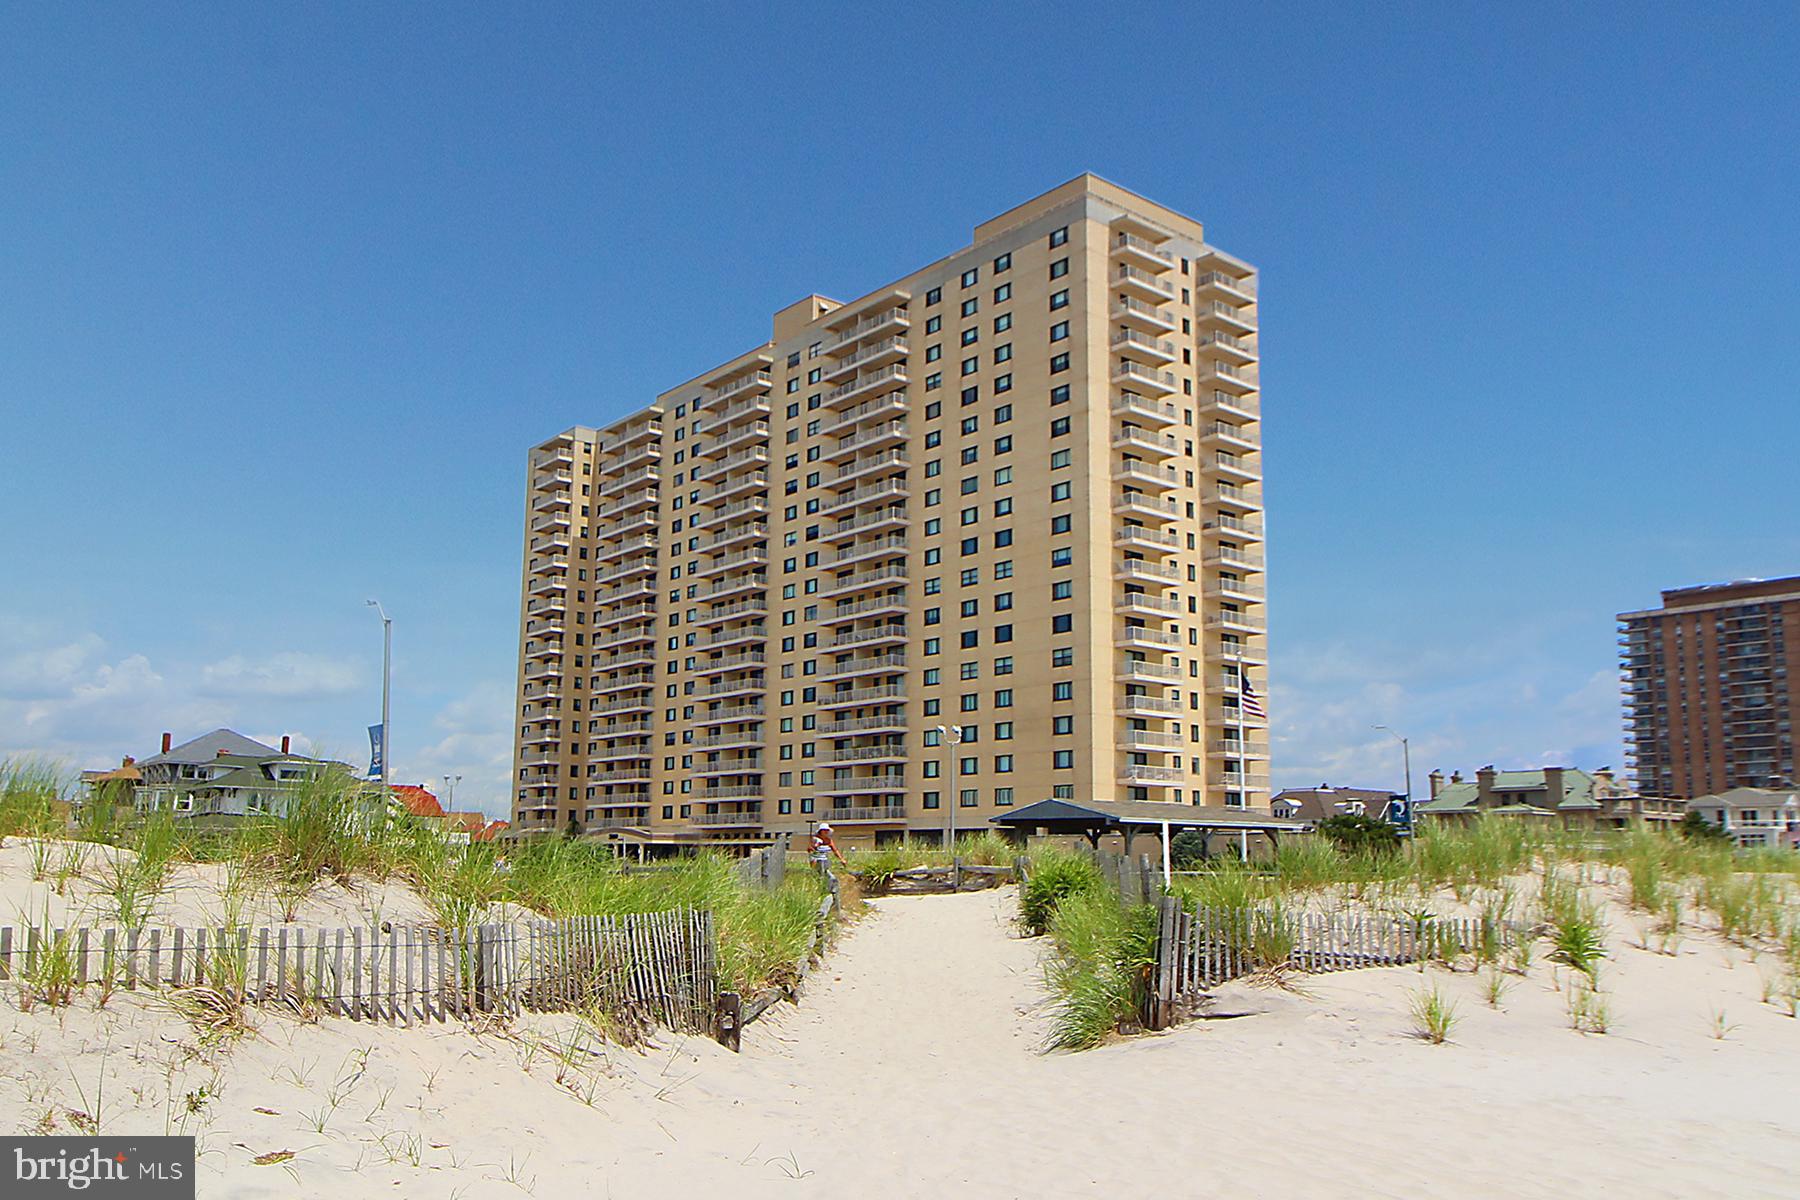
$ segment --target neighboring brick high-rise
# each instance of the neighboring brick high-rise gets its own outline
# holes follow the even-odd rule
[[[1794,742],[1795,680],[1800,678],[1800,576],[1766,581],[1744,581],[1663,591],[1661,609],[1619,614],[1627,757],[1645,794],[1692,798],[1740,787],[1790,787],[1799,781]]]
[[[599,429],[576,427],[536,447],[529,456],[514,809],[520,831],[569,829],[669,842],[804,831],[825,818],[848,839],[942,829],[954,804],[958,829],[980,828],[998,811],[1048,798],[1151,800],[1267,809],[1267,722],[1252,714],[1265,694],[1264,569],[1255,270],[1206,244],[1200,223],[1086,175],[977,227],[971,246],[846,305],[813,295],[775,314],[771,341],[664,393],[648,408]]]

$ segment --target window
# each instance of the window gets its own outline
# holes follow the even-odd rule
[[[934,656],[940,653],[941,649],[941,638],[933,637],[924,640],[924,654],[927,656]]]
[[[1013,578],[1013,565],[1011,560],[1002,560],[994,565],[993,579],[998,580]]]
[[[941,360],[941,344],[934,343],[926,347],[925,358],[927,363],[935,362]]]
[[[994,607],[996,611],[1010,611],[1013,606],[1013,592],[999,592],[994,597]]]
[[[932,373],[926,377],[925,386],[926,391],[936,390],[941,387],[942,379],[941,373]]]
[[[941,459],[934,459],[926,462],[924,471],[926,478],[935,477],[941,474]]]
[[[960,344],[965,347],[976,343],[979,339],[979,328],[973,326],[963,330],[960,336]]]
[[[1069,269],[1069,261],[1066,257],[1054,261],[1050,265],[1050,278],[1054,280],[1067,276]]]
[[[979,303],[977,298],[969,298],[962,302],[960,309],[960,315],[965,318],[973,316],[979,311]],[[970,331],[964,331],[966,335]]]
[[[1013,501],[1009,498],[1004,498],[994,501],[994,515],[997,517],[1004,517],[1010,515],[1013,510]]]
[[[1052,469],[1065,469],[1071,465],[1071,450],[1064,449],[1052,452],[1050,465]]]
[[[941,300],[941,287],[934,287],[926,292],[925,303],[928,306],[937,305]]]
[[[941,609],[934,607],[925,610],[923,617],[923,623],[926,625],[935,625],[941,623]]]
[[[1053,231],[1049,236],[1049,247],[1054,248],[1059,247],[1067,243],[1068,239],[1068,225]]]
[[[996,377],[994,381],[994,389],[997,394],[1009,392],[1012,388],[1013,384],[1013,379],[1011,373],[1006,373]]]
[[[1070,355],[1066,352],[1053,356],[1050,361],[1050,373],[1058,373],[1066,371],[1070,368]]]
[[[961,367],[961,373],[964,377],[977,373],[979,366],[979,360],[978,356],[972,356],[962,360]]]
[[[973,630],[965,630],[960,635],[960,644],[962,648],[967,649],[977,648],[979,645],[979,631]]]
[[[1005,807],[1012,806],[1014,802],[1014,789],[1010,787],[997,787],[994,791],[994,802],[997,807]],[[1010,763],[1007,769],[1011,770]]]
[[[995,659],[993,669],[994,675],[1007,675],[1013,672],[1013,658],[1009,656],[1003,656]],[[1010,737],[1010,723],[1006,726],[1007,732],[996,736]]]
[[[1059,547],[1052,550],[1051,564],[1053,568],[1072,565],[1072,549],[1068,547]]]
[[[960,523],[964,526],[968,526],[977,523],[979,514],[979,508],[971,506],[960,510]]]
[[[978,553],[979,549],[979,537],[969,537],[961,540],[960,545],[960,555],[967,556]]]
[[[1072,522],[1072,516],[1068,514],[1059,514],[1052,517],[1051,524],[1051,534],[1062,534],[1071,532]]]
[[[1003,486],[1012,483],[1012,467],[1002,467],[996,469],[994,473],[994,482],[996,486]]]
[[[960,712],[974,712],[979,711],[979,695],[975,693],[965,693],[960,696],[959,702]]]
[[[1066,320],[1052,325],[1050,331],[1050,341],[1054,342],[1068,339],[1070,326]]]
[[[966,436],[978,433],[979,429],[979,416],[970,416],[963,419],[960,426],[960,432]]]
[[[1072,580],[1059,580],[1052,583],[1052,600],[1063,600],[1072,598]]]
[[[965,662],[960,665],[960,678],[963,680],[971,680],[979,678],[979,664],[975,662]]]
[[[1074,653],[1072,648],[1058,648],[1053,650],[1052,667],[1073,667],[1074,659]]]
[[[1055,681],[1053,685],[1053,701],[1072,701],[1072,681]]]
[[[1054,614],[1052,620],[1052,630],[1053,634],[1072,632],[1072,614]]]
[[[1067,307],[1069,303],[1069,293],[1067,289],[1062,289],[1053,293],[1050,298],[1050,309],[1054,311]]]
[[[1005,548],[1013,545],[1013,532],[1010,528],[997,531],[994,536],[994,548]]]
[[[937,686],[941,681],[941,668],[934,667],[925,669],[923,673],[923,683],[927,686]]]
[[[997,365],[1011,360],[1012,354],[1012,347],[1010,343],[1006,343],[995,348],[994,355],[994,360]]]
[[[1050,498],[1052,502],[1068,501],[1071,497],[1072,491],[1072,484],[1066,481],[1052,484]]]
[[[1074,750],[1055,750],[1053,754],[1053,768],[1058,770],[1065,769],[1074,769]]]
[[[971,476],[960,479],[959,486],[960,495],[968,495],[977,493],[979,489],[979,482],[977,476]]]
[[[1012,261],[1010,252],[999,255],[995,258],[993,264],[993,271],[996,275],[1002,273],[1010,269]]]
[[[1052,437],[1067,436],[1071,430],[1071,418],[1065,417],[1052,419],[1050,431]]]
[[[960,602],[960,615],[965,618],[979,616],[979,599],[966,599]]]
[[[1052,406],[1063,404],[1069,402],[1071,394],[1069,385],[1063,384],[1052,388],[1050,402]]]
[[[961,276],[961,286],[965,288],[973,286],[978,282],[979,277],[978,268],[972,268],[963,272]]]
[[[980,579],[980,569],[976,567],[962,570],[960,574],[960,585],[964,587],[970,587],[979,585]]]
[[[1053,717],[1053,735],[1070,735],[1074,732],[1072,715],[1059,715]]]
[[[935,334],[941,331],[941,315],[933,315],[927,319],[925,330],[927,335]]]
[[[1000,689],[995,692],[995,707],[1000,708],[1008,708],[1013,706],[1013,689]]]

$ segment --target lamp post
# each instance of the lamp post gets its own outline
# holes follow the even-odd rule
[[[378,600],[369,598],[366,605],[375,608],[383,624],[383,671],[381,729],[381,775],[380,782],[385,796],[388,791],[392,745],[390,724],[391,658],[392,621]]]
[[[1403,767],[1405,778],[1406,815],[1409,825],[1412,817],[1412,800],[1409,739],[1385,725],[1374,725],[1374,729],[1387,732],[1398,739],[1401,743],[1403,751]]]
[[[956,808],[960,801],[958,786],[959,748],[963,740],[963,731],[960,725],[953,727],[938,724],[937,729],[944,742],[952,748],[950,779],[950,796],[947,803],[947,820],[945,838],[945,850],[954,851]]]
[[[445,784],[446,810],[453,808],[454,792],[454,786],[461,781],[462,775],[447,775],[442,776]]]

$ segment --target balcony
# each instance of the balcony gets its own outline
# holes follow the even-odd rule
[[[1256,391],[1259,385],[1244,369],[1214,360],[1203,360],[1197,364],[1198,386],[1241,395]]]
[[[725,679],[698,689],[695,695],[702,699],[711,700],[760,694],[766,691],[766,684],[759,674],[756,678]]]
[[[747,522],[741,524],[730,526],[700,543],[700,549],[707,554],[715,554],[732,546],[768,538],[768,526],[754,522]]]
[[[690,518],[690,526],[696,528],[715,526],[722,522],[745,518],[763,517],[769,513],[769,503],[766,496],[753,496],[736,502],[720,504],[709,512]]]
[[[1246,365],[1256,362],[1258,357],[1256,347],[1246,340],[1227,333],[1214,331],[1201,335],[1198,344],[1201,352],[1212,355],[1215,359],[1239,365]]]
[[[908,452],[901,448],[892,449],[857,459],[840,468],[829,481],[834,486],[860,478],[905,472],[910,464]]]
[[[815,732],[822,737],[853,736],[861,734],[888,733],[903,733],[909,727],[904,713],[890,713],[880,715],[849,718],[822,723],[817,728]]]
[[[865,505],[873,504],[893,499],[905,499],[909,494],[907,483],[903,478],[889,478],[865,487],[838,494],[826,500],[820,511],[824,514],[847,511]]]
[[[840,604],[828,612],[822,612],[819,619],[824,624],[836,624],[849,623],[865,617],[906,612],[909,607],[904,588],[892,592],[846,604]]]
[[[703,413],[695,428],[695,436],[707,436],[742,419],[767,417],[771,410],[771,402],[767,396],[756,396],[708,413]]]
[[[653,444],[643,444],[627,448],[618,454],[607,458],[598,466],[597,473],[606,476],[612,476],[641,464],[659,462],[662,454],[660,446]]]
[[[824,678],[835,680],[875,674],[889,674],[903,672],[906,667],[906,656],[902,653],[889,654],[856,658],[826,665],[821,674]]]
[[[659,501],[659,493],[654,489],[641,489],[629,493],[609,503],[597,507],[594,511],[594,518],[601,520],[625,516],[639,509],[655,509]]]
[[[734,603],[724,604],[717,604],[708,610],[700,613],[694,620],[694,624],[704,626],[723,624],[731,621],[756,617],[766,617],[768,611],[767,600],[762,596],[755,596]]]
[[[1177,684],[1183,679],[1182,669],[1174,665],[1136,660],[1125,660],[1118,664],[1115,673],[1115,679],[1127,682]]]
[[[1202,417],[1220,416],[1246,420],[1260,420],[1260,401],[1254,396],[1216,389],[1200,399],[1200,413]]]
[[[1233,790],[1267,790],[1269,781],[1266,775],[1226,771],[1222,771],[1214,774],[1209,781],[1209,787]]]
[[[1112,319],[1129,327],[1161,333],[1171,332],[1177,328],[1176,319],[1171,311],[1143,301],[1126,297],[1119,297],[1114,299],[1109,311]]]
[[[906,386],[909,381],[906,363],[896,362],[863,374],[829,391],[824,398],[825,406],[834,410],[843,408],[860,397],[866,396],[878,388],[898,389]]]
[[[1146,730],[1126,729],[1118,735],[1119,744],[1133,749],[1181,751],[1185,745],[1179,734]]]
[[[894,392],[876,398],[839,413],[831,420],[823,424],[820,433],[825,436],[840,436],[846,432],[870,421],[901,416],[907,413],[909,407],[904,392]]]
[[[740,472],[759,469],[767,466],[769,459],[769,450],[767,446],[757,446],[715,461],[695,463],[689,477],[696,481],[712,481],[719,485],[727,476]]]
[[[766,547],[756,546],[732,553],[719,555],[701,564],[690,573],[695,577],[706,578],[741,569],[764,566],[769,562],[769,553]],[[709,589],[708,594],[719,594]]]
[[[1223,451],[1216,451],[1210,466],[1213,471],[1226,476],[1246,482],[1258,482],[1262,478],[1259,466],[1238,455]]]
[[[586,776],[587,781],[596,784],[650,783],[651,769],[647,766],[640,768],[605,771]]]
[[[1222,696],[1237,696],[1242,694],[1243,686],[1243,679],[1239,674],[1221,672],[1207,675],[1205,679],[1205,690],[1209,695]]]
[[[906,581],[909,574],[904,563],[885,565],[866,572],[828,579],[821,584],[820,594],[826,596],[840,595]]]
[[[556,447],[533,453],[530,457],[531,466],[538,470],[553,470],[571,468],[574,461],[573,445],[564,444]]]
[[[1254,317],[1236,305],[1217,300],[1197,303],[1194,320],[1197,328],[1204,330],[1212,329],[1239,336],[1255,333],[1257,328]]]
[[[564,533],[555,533],[534,539],[530,542],[530,549],[535,554],[543,554],[560,552],[566,554],[571,544],[570,534]]]
[[[553,662],[544,662],[540,665],[527,666],[523,674],[524,680],[528,683],[533,683],[555,678],[560,678],[562,674],[561,666]],[[562,651],[556,650],[551,654],[559,656]],[[538,655],[532,655],[528,658],[536,658]]]
[[[597,656],[590,660],[590,669],[602,671],[617,671],[632,667],[654,665],[655,653],[647,647],[604,657]]]
[[[766,422],[757,421],[744,423],[723,431],[701,451],[697,448],[694,455],[696,459],[713,460],[739,448],[767,442],[770,435],[770,425]],[[752,456],[746,461],[767,462],[766,447],[765,453],[758,457],[753,450],[747,452]],[[743,454],[736,457],[724,459],[723,462],[744,462]],[[700,467],[696,464],[696,472]]]
[[[653,707],[651,700],[647,695],[625,697],[603,703],[590,703],[588,709],[589,715],[632,715],[650,713]]]
[[[656,513],[652,510],[640,510],[609,524],[597,524],[593,527],[592,534],[598,540],[606,541],[630,536],[634,534],[654,531],[658,524]]]
[[[1119,261],[1136,265],[1153,272],[1169,271],[1174,265],[1174,256],[1147,239],[1125,232],[1115,232],[1111,250],[1113,257]]]
[[[842,358],[822,374],[825,380],[836,383],[852,375],[860,369],[879,367],[905,358],[909,352],[908,338],[896,335],[862,345]]]
[[[1214,448],[1226,447],[1248,452],[1260,451],[1260,443],[1247,426],[1218,421],[1201,426],[1200,433],[1201,445]]]
[[[1114,472],[1115,478],[1146,486],[1170,489],[1180,486],[1181,476],[1175,468],[1154,464],[1141,460],[1127,458],[1122,460]]]
[[[1262,525],[1260,520],[1249,519],[1229,514],[1221,514],[1207,520],[1202,527],[1204,531],[1220,534],[1247,541],[1258,541],[1262,539]]]
[[[597,568],[593,579],[596,585],[611,583],[631,575],[644,574],[654,575],[657,568],[657,561],[652,555],[639,558],[626,560],[617,566],[609,568],[603,572]]]
[[[1110,274],[1109,280],[1113,290],[1152,301],[1172,301],[1175,297],[1175,287],[1155,274],[1131,266],[1119,266]]]
[[[1174,435],[1160,433],[1134,426],[1125,426],[1114,435],[1111,444],[1114,448],[1125,450],[1135,450],[1167,457],[1178,456],[1181,452],[1181,443]]]
[[[1269,759],[1269,751],[1267,743],[1256,743],[1233,739],[1219,739],[1208,742],[1208,755],[1242,759]]]
[[[696,647],[703,649],[713,649],[765,640],[767,636],[767,627],[762,624],[753,624],[719,631],[697,640]]]
[[[1151,717],[1180,717],[1184,711],[1180,701],[1145,695],[1126,695],[1119,700],[1119,711],[1125,715]]]
[[[877,704],[884,705],[904,702],[906,694],[904,684],[888,684],[878,686],[829,692],[821,691],[817,702],[820,707],[838,708]]]
[[[1112,384],[1133,385],[1139,388],[1163,394],[1171,394],[1179,390],[1179,383],[1172,372],[1157,370],[1131,360],[1122,360],[1113,367],[1110,377]]]
[[[822,645],[828,650],[872,646],[905,642],[908,638],[908,630],[904,625],[888,624],[860,629],[852,629],[839,634]]]
[[[763,739],[760,729],[752,729],[718,733],[698,738],[688,745],[694,750],[703,751],[732,748],[760,747]]]
[[[853,326],[844,330],[825,343],[823,353],[836,357],[843,357],[859,342],[867,338],[908,328],[910,323],[907,310],[903,307],[892,307],[860,320]]]
[[[698,777],[714,777],[747,774],[760,774],[763,769],[763,760],[760,754],[726,756],[696,765],[691,772]]]
[[[1183,581],[1183,574],[1177,566],[1134,559],[1127,559],[1115,565],[1115,579],[1158,586],[1177,586]]]
[[[571,518],[569,512],[559,512],[541,516],[533,520],[531,524],[531,530],[535,533],[542,533],[553,530],[567,531],[570,526]]]
[[[597,494],[603,497],[655,485],[660,481],[660,467],[652,466],[629,472],[606,481],[598,487]]]
[[[1140,626],[1127,626],[1116,633],[1114,640],[1117,647],[1142,649],[1154,652],[1164,652],[1182,647],[1181,635],[1171,631]]]
[[[823,761],[829,764],[892,762],[904,762],[908,757],[908,748],[897,741],[878,745],[842,748],[827,751]]]
[[[850,776],[826,781],[816,788],[822,795],[865,795],[904,794],[907,789],[904,777],[896,773],[876,773],[862,776]]]
[[[879,537],[869,541],[854,543],[832,554],[827,561],[830,567],[835,568],[876,557],[889,557],[905,554],[908,548],[908,538],[902,534],[895,534],[884,537]]]
[[[530,572],[534,575],[566,572],[569,564],[568,556],[559,554],[541,558],[534,558],[531,563]]]
[[[1181,549],[1182,541],[1177,533],[1142,526],[1128,525],[1115,530],[1114,544],[1119,546],[1140,547],[1162,552],[1173,552]]]
[[[541,492],[533,497],[532,504],[532,510],[538,512],[560,508],[567,508],[571,506],[572,498],[571,489],[564,487],[553,491]]]
[[[629,690],[648,689],[654,687],[654,676],[651,672],[626,674],[616,678],[604,679],[596,684],[591,684],[589,690],[597,694],[606,694]]]
[[[720,404],[738,396],[767,392],[773,383],[770,371],[760,369],[753,372],[731,380],[712,389],[708,399],[708,407]]]
[[[1222,272],[1199,272],[1194,278],[1195,297],[1221,301],[1240,306],[1254,303],[1256,299],[1256,287],[1253,281]]]
[[[1262,555],[1243,548],[1221,548],[1207,552],[1203,558],[1204,565],[1232,570],[1260,572],[1265,569],[1264,559]]]
[[[734,655],[703,659],[696,663],[692,673],[701,676],[717,675],[741,670],[762,669],[766,664],[766,657],[762,650]]]
[[[597,596],[596,603],[604,606],[595,614],[595,625],[609,627],[632,621],[653,620],[657,614],[656,606],[650,603],[619,605],[617,601],[642,589],[623,589],[618,592],[604,593],[608,599],[603,600]]]
[[[1178,350],[1174,340],[1156,339],[1134,330],[1123,330],[1114,334],[1110,340],[1111,349],[1116,353],[1168,363],[1178,358]]]
[[[645,829],[650,825],[647,815],[643,813],[633,816],[616,816],[600,817],[591,815],[600,810],[596,807],[589,807],[587,811],[589,815],[583,826],[583,832],[590,833],[612,830],[635,829]]]
[[[903,447],[908,437],[907,423],[902,420],[891,420],[867,429],[856,430],[822,453],[822,457],[828,462],[839,463],[855,458],[859,452]]]
[[[1266,591],[1263,585],[1240,579],[1219,578],[1206,581],[1202,593],[1208,598],[1213,598],[1258,603],[1264,600]]]
[[[654,551],[660,546],[660,539],[652,534],[635,534],[602,545],[596,548],[595,557],[598,561],[603,562],[619,559],[629,554],[646,551]]]
[[[528,586],[528,595],[540,596],[559,591],[566,591],[566,577],[560,573],[536,578]]]
[[[654,416],[634,422],[614,432],[599,449],[613,451],[639,441],[661,439],[664,428]]]
[[[1237,484],[1225,483],[1217,483],[1203,489],[1202,494],[1204,501],[1229,512],[1244,513],[1252,512],[1261,508],[1261,500],[1259,495]]]
[[[1113,415],[1121,418],[1142,420],[1165,426],[1172,426],[1180,422],[1180,411],[1173,403],[1145,398],[1139,394],[1127,391],[1112,401],[1111,408]]]
[[[907,814],[904,805],[887,806],[852,806],[836,807],[821,811],[820,815],[835,825],[858,824],[895,824],[905,822]]]
[[[1154,786],[1180,783],[1184,777],[1180,768],[1174,768],[1136,764],[1126,764],[1120,768],[1120,781],[1132,786]]]
[[[1185,610],[1177,598],[1155,596],[1140,592],[1129,592],[1120,597],[1115,610],[1122,614],[1161,617],[1182,616]]]
[[[705,726],[738,723],[748,721],[760,721],[764,716],[764,705],[760,702],[736,705],[726,705],[700,713],[694,720],[695,725]]]
[[[872,512],[859,514],[841,520],[822,534],[824,540],[833,544],[840,544],[852,540],[863,533],[887,529],[903,528],[909,523],[904,507],[895,505]]]

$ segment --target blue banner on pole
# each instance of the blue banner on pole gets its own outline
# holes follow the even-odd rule
[[[381,778],[383,771],[384,749],[384,727],[380,723],[368,727],[371,746],[371,761],[367,778],[374,779]]]

